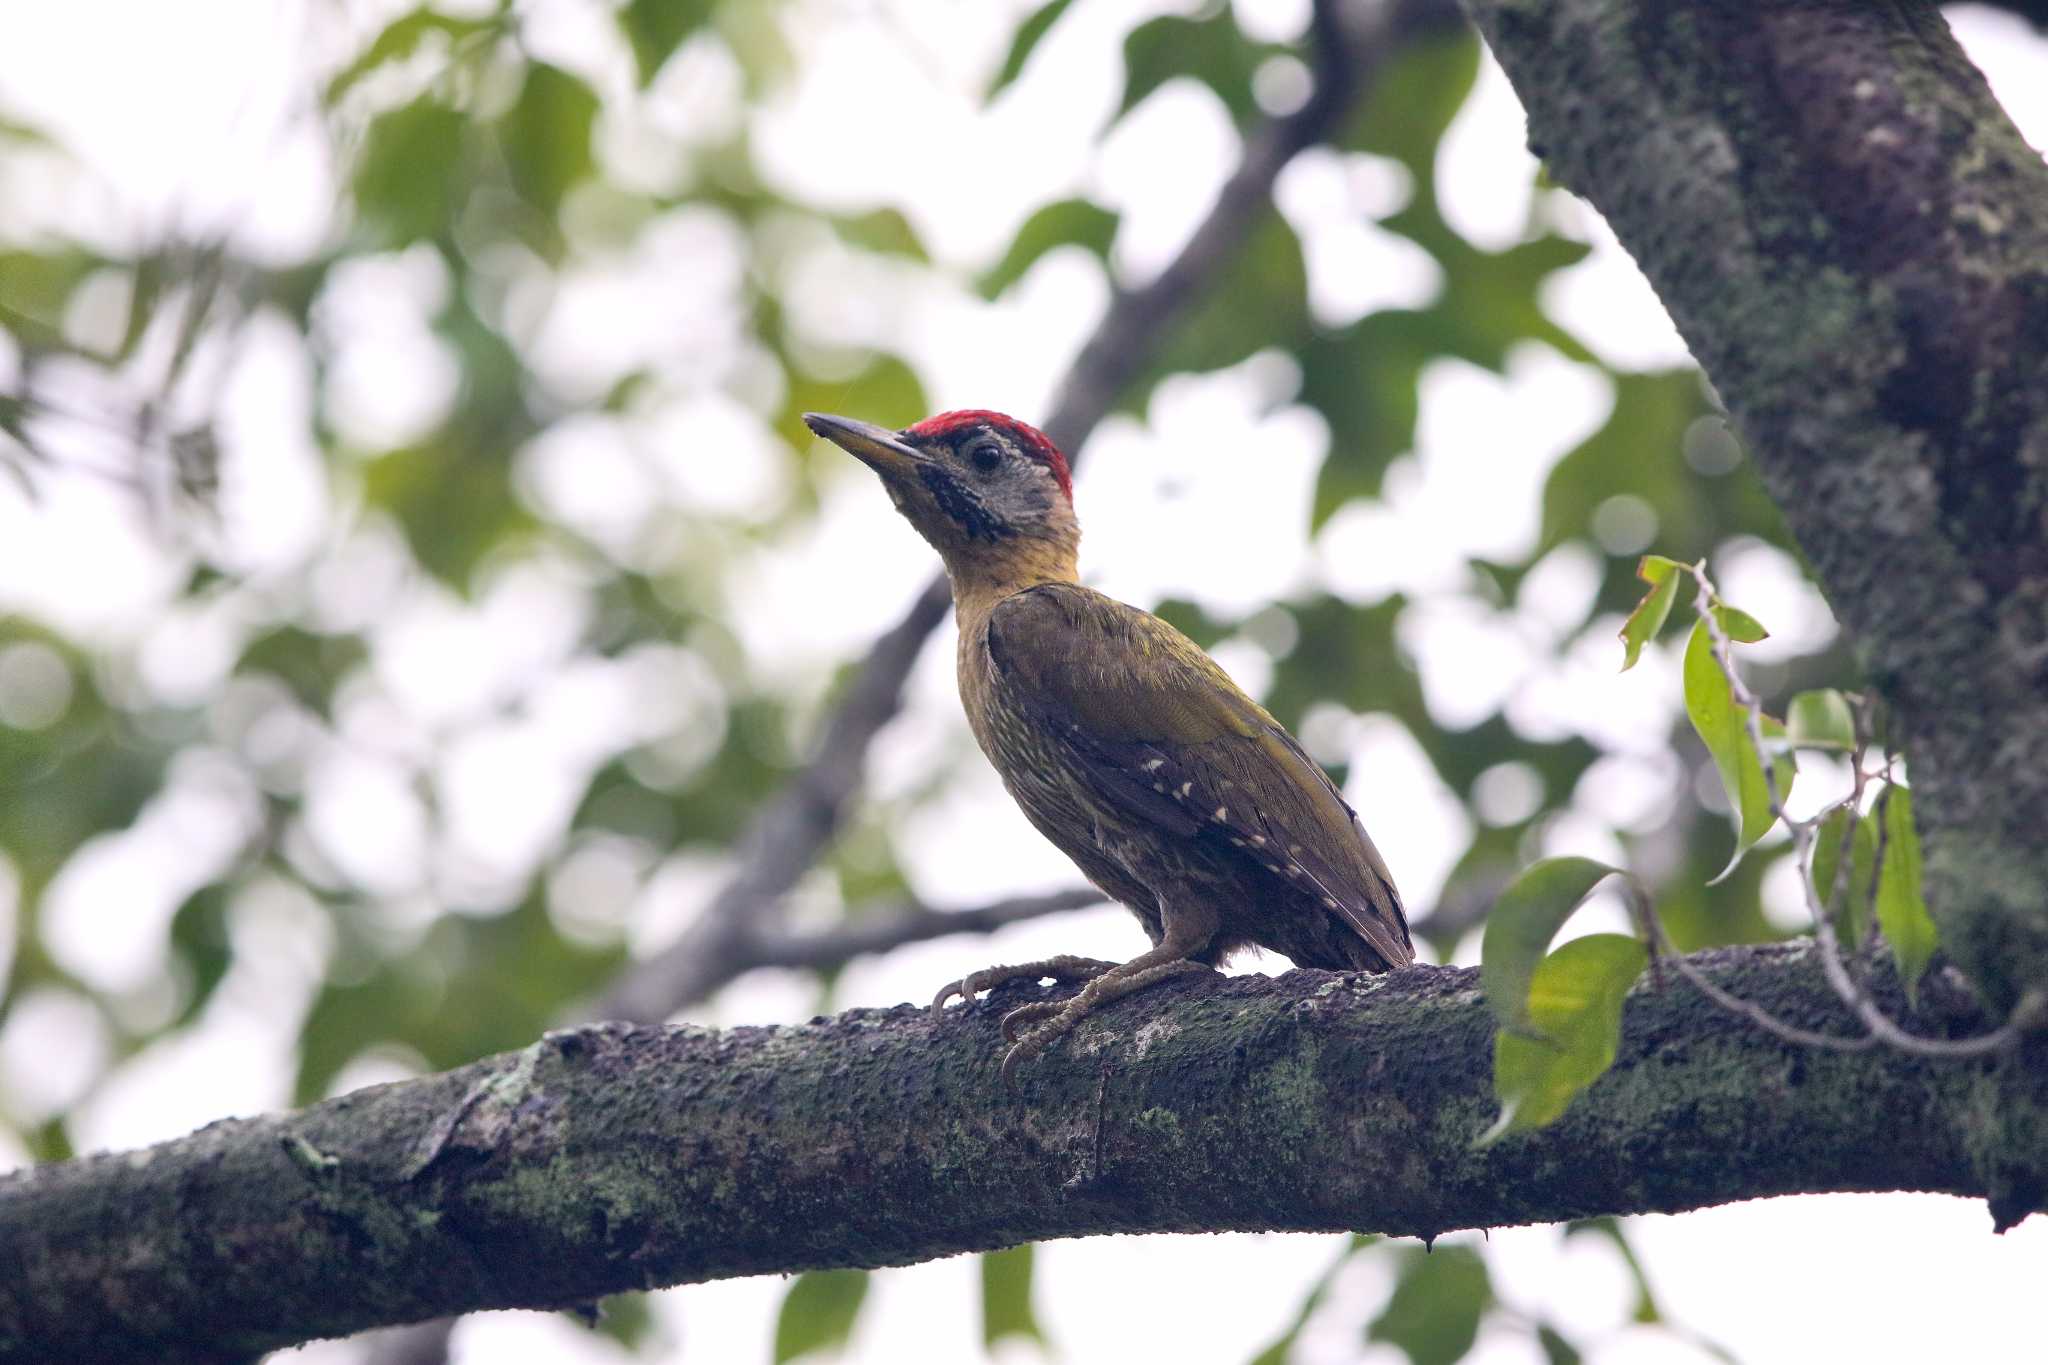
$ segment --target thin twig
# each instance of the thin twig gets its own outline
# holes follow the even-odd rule
[[[1851,1037],[1816,1032],[1785,1022],[1755,1003],[1732,994],[1709,978],[1688,958],[1677,951],[1648,897],[1639,895],[1630,881],[1631,897],[1640,900],[1640,920],[1650,928],[1657,961],[1668,961],[1678,974],[1714,1003],[1728,1012],[1747,1019],[1772,1036],[1793,1044],[1848,1053],[1867,1051],[1877,1044],[1876,1036],[1869,1034]]]

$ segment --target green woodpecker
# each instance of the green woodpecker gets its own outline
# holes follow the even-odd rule
[[[1134,911],[1154,947],[1121,965],[1068,956],[980,971],[941,991],[933,1008],[1017,978],[1087,982],[1070,1000],[1029,1003],[1005,1015],[1004,1078],[1094,1010],[1168,976],[1214,966],[1247,944],[1275,950],[1305,968],[1378,971],[1409,965],[1414,957],[1401,902],[1386,864],[1330,779],[1276,720],[1241,690],[1207,654],[1172,625],[1077,583],[1078,528],[1067,462],[1045,434],[999,412],[944,412],[897,432],[843,417],[806,413],[808,427],[860,459],[879,475],[896,507],[940,554],[951,581],[959,629],[958,687],[975,738],[1030,821],[1108,895]]]

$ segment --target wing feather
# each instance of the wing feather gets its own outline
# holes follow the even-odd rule
[[[1158,618],[1077,585],[1051,583],[1006,598],[990,616],[989,652],[997,686],[1083,760],[1077,767],[1107,804],[1167,832],[1189,837],[1211,827],[1245,853],[1318,897],[1391,966],[1414,960],[1400,900],[1384,861],[1329,778],[1288,733],[1185,636]]]

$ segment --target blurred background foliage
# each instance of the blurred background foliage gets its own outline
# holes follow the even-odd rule
[[[123,1129],[104,1114],[136,1063],[262,1014],[283,1041],[291,1102],[524,1044],[681,930],[715,884],[748,817],[802,762],[841,675],[829,664],[758,656],[764,563],[810,536],[850,473],[798,423],[812,407],[903,425],[936,407],[915,349],[887,343],[901,303],[818,298],[821,280],[855,291],[938,292],[960,309],[1013,304],[1050,265],[1135,284],[1118,251],[1124,210],[1082,181],[1021,214],[996,250],[940,255],[890,184],[856,207],[771,172],[756,153],[756,121],[801,74],[804,14],[753,0],[587,0],[580,44],[544,57],[523,7],[357,7],[318,50],[302,113],[335,182],[322,222],[292,246],[170,225],[82,228],[59,208],[90,173],[23,121],[0,136],[0,177],[20,194],[0,248],[0,489],[16,526],[54,512],[81,485],[124,505],[159,583],[144,610],[93,620],[52,608],[62,584],[0,604],[0,1123],[23,1158],[54,1160]],[[1536,537],[1500,558],[1469,557],[1434,595],[1307,574],[1281,599],[1245,609],[1181,596],[1149,604],[1253,674],[1268,705],[1341,775],[1360,723],[1397,723],[1465,816],[1463,843],[1415,907],[1417,936],[1438,960],[1469,960],[1487,899],[1527,859],[1568,846],[1631,865],[1654,886],[1682,947],[1770,939],[1795,920],[1772,904],[1772,847],[1711,888],[1730,841],[1716,783],[1678,713],[1673,671],[1628,680],[1663,723],[1659,753],[1516,698],[1540,674],[1566,690],[1617,667],[1637,554],[1731,557],[1797,579],[1784,529],[1696,372],[1620,368],[1554,318],[1547,286],[1591,251],[1588,217],[1540,181],[1516,241],[1475,244],[1440,207],[1438,150],[1481,68],[1477,41],[1457,32],[1400,51],[1321,157],[1394,192],[1356,214],[1430,263],[1412,302],[1319,308],[1299,225],[1271,210],[1122,396],[1108,428],[1142,429],[1182,385],[1255,375],[1264,412],[1305,408],[1321,426],[1311,501],[1275,534],[1335,559],[1372,555],[1412,468],[1429,376],[1455,363],[1505,377],[1532,354],[1572,364],[1605,393],[1593,431],[1548,467]],[[1260,1361],[1284,1361],[1316,1314],[1424,1365],[1460,1360],[1489,1323],[1563,1362],[1587,1345],[1505,1303],[1471,1246],[1422,1251],[1357,1239]],[[1295,103],[1314,58],[1304,29],[1215,6],[1123,22],[1124,88],[1100,134],[1194,87],[1242,131]],[[918,890],[905,838],[973,754],[948,710],[916,776],[871,799],[800,895],[816,923],[861,914]],[[1423,634],[1445,621],[1517,644],[1500,694],[1472,715],[1436,699]],[[777,1361],[834,1347],[857,1323],[867,1277],[843,1272],[796,1279],[774,1338]],[[1029,1247],[983,1259],[986,1344],[1060,1356],[1033,1309]],[[971,72],[993,106],[1020,85],[1071,6],[1020,8]],[[1758,669],[1765,695],[1854,679],[1826,627]],[[1357,1258],[1376,1259],[1395,1287],[1370,1313],[1342,1292]],[[606,1319],[658,1355],[643,1312]],[[904,539],[870,499],[860,536]],[[509,801],[510,814],[475,816],[479,791]],[[1659,1313],[1639,1274],[1636,1321]],[[1510,428],[1489,458],[1522,459]],[[881,323],[831,322],[859,306]]]

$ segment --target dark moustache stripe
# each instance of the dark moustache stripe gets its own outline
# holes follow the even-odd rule
[[[993,542],[1010,534],[1010,527],[990,514],[978,496],[964,485],[949,471],[938,465],[927,463],[918,467],[919,476],[939,508],[959,524],[970,540],[981,539]]]

